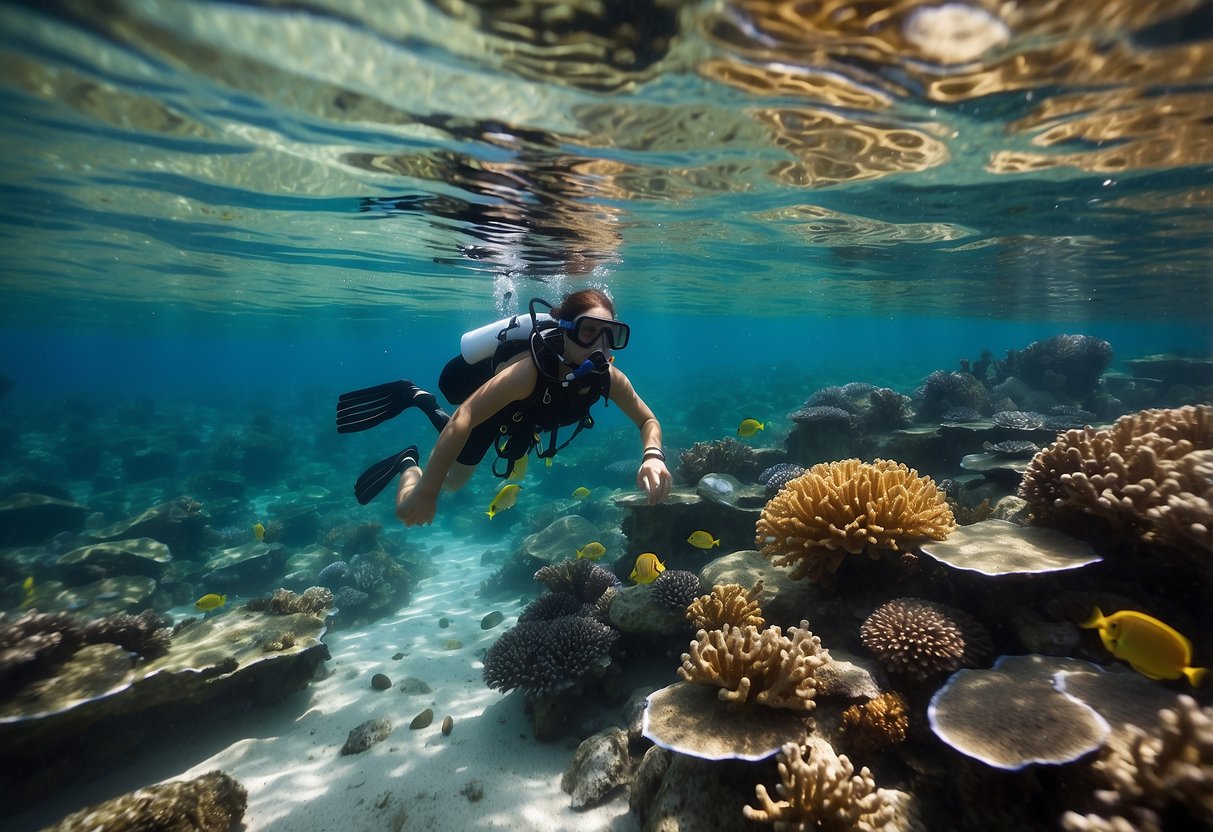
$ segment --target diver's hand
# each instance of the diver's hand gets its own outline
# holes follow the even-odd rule
[[[406,527],[432,524],[437,511],[437,498],[423,493],[418,489],[414,489],[410,494],[401,501],[396,510],[396,515]]]
[[[672,480],[671,474],[663,461],[656,458],[651,458],[644,461],[638,471],[636,479],[637,486],[647,494],[649,505],[654,505],[664,500],[670,491]]]

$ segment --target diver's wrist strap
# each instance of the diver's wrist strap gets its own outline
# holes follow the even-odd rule
[[[643,459],[646,460],[653,458],[658,459],[665,463],[666,460],[665,455],[661,449],[655,446],[649,446],[644,449],[643,455]]]

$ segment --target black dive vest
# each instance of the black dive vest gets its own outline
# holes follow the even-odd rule
[[[484,423],[496,432],[494,445],[498,458],[493,465],[493,475],[506,478],[517,460],[525,456],[534,448],[540,459],[553,457],[584,429],[593,427],[594,422],[589,410],[600,399],[609,400],[610,372],[592,373],[570,382],[567,387],[551,379],[564,377],[569,371],[553,348],[531,351],[533,363],[538,358],[536,387],[530,395],[507,406]],[[523,351],[531,349],[529,339],[501,342],[491,358],[470,365],[459,354],[446,365],[439,380],[440,391],[453,404],[460,404],[493,376],[498,367]],[[575,425],[574,433],[557,445],[559,428]],[[560,333],[551,333],[546,338],[561,339]],[[546,448],[541,436],[548,433]],[[498,462],[504,462],[504,470],[499,470]]]

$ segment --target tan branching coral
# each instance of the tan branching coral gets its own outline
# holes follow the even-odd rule
[[[853,704],[843,711],[841,729],[849,748],[858,751],[870,751],[883,749],[905,741],[909,724],[905,699],[895,692],[886,692],[862,704]]]
[[[748,591],[738,583],[713,586],[710,594],[699,597],[687,607],[686,616],[697,630],[727,630],[734,627],[754,626],[761,629],[765,622],[757,599],[764,587],[761,580]]]
[[[963,611],[945,605],[916,598],[899,598],[885,603],[868,616],[861,628],[861,641],[877,658],[886,671],[920,681],[968,666],[976,666],[986,659],[992,651],[992,644],[988,633],[982,625]]]
[[[929,477],[922,477],[902,464],[877,458],[871,465],[854,458],[815,465],[800,477],[792,480],[766,505],[756,526],[756,546],[778,566],[794,566],[791,578],[828,582],[848,554],[866,553],[873,558],[879,557],[879,550],[901,551],[925,539],[942,540],[956,525],[944,495]]]
[[[831,659],[829,654],[808,628],[808,621],[802,621],[799,628],[790,628],[786,637],[777,626],[761,630],[752,625],[728,630],[699,631],[688,652],[683,654],[679,674],[683,681],[719,687],[718,699],[740,706],[753,704],[808,712],[815,707],[816,686],[815,671]]]
[[[873,832],[891,823],[896,815],[896,809],[887,792],[878,789],[869,769],[864,767],[856,774],[853,764],[846,755],[835,755],[826,743],[813,743],[805,753],[795,742],[783,745],[779,756],[778,769],[781,783],[775,788],[780,799],[773,800],[764,785],[755,786],[759,808],[743,806],[745,817],[751,820],[774,824],[777,831],[801,832],[809,830]]]
[[[1158,832],[1172,826],[1164,818],[1185,816],[1196,827],[1213,827],[1213,708],[1201,708],[1192,697],[1179,696],[1176,708],[1159,711],[1160,728],[1157,733],[1148,733],[1133,727],[1133,737],[1126,747],[1110,745],[1102,758],[1093,767],[1110,788],[1096,792],[1096,799],[1104,809],[1103,815],[1079,815],[1071,811],[1063,817],[1063,827],[1070,832],[1090,832],[1107,829],[1131,829],[1140,832]]]
[[[1207,452],[1213,449],[1213,406],[1200,405],[1169,409],[1146,410],[1121,417],[1111,428],[1068,431],[1034,457],[1020,487],[1019,495],[1028,502],[1032,522],[1054,526],[1083,515],[1100,518],[1116,532],[1135,535],[1145,541],[1163,543],[1200,556],[1213,552],[1213,488],[1210,484],[1213,460]]]

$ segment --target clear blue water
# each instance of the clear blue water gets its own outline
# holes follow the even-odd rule
[[[970,4],[970,36],[923,35],[925,4],[724,2],[567,5],[568,21],[548,3],[153,3],[0,4],[0,372],[14,382],[0,402],[0,423],[18,435],[0,460],[5,495],[35,480],[64,489],[82,503],[123,484],[66,474],[53,455],[79,414],[105,431],[131,402],[152,399],[162,431],[198,430],[204,449],[153,491],[173,495],[206,463],[207,441],[266,413],[293,446],[282,478],[257,486],[259,506],[309,483],[345,493],[362,466],[414,440],[426,448],[433,433],[415,412],[365,435],[333,434],[333,403],[340,392],[404,376],[431,387],[465,331],[515,311],[532,295],[552,299],[587,284],[609,290],[634,337],[617,361],[662,421],[671,450],[730,435],[743,417],[772,423],[753,444],[779,448],[793,412],[819,387],[864,381],[910,394],[929,374],[1060,334],[1089,334],[1113,345],[1112,372],[1126,372],[1125,360],[1156,354],[1213,357],[1213,123],[1209,116],[1213,19],[1209,3]],[[545,499],[582,483],[629,487],[599,471],[604,459],[634,456],[636,435],[615,407],[568,454]],[[483,472],[437,521],[479,510],[498,484]],[[359,515],[393,523],[386,497]],[[130,485],[133,503],[153,497]],[[1208,387],[1185,395],[1208,401]]]

